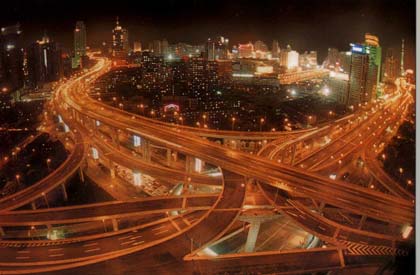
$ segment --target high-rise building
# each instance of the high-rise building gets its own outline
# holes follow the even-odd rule
[[[328,52],[326,60],[324,62],[324,68],[331,69],[335,69],[337,64],[338,61],[339,63],[339,51],[335,48],[328,48]]]
[[[228,39],[221,36],[220,36],[213,39],[208,39],[205,46],[205,58],[209,61],[222,60],[226,60],[228,57],[228,49],[229,41]]]
[[[161,42],[161,48],[162,54],[163,56],[167,56],[169,53],[169,44],[167,40],[165,39],[164,38]]]
[[[360,103],[369,101],[371,97],[372,91],[367,91],[367,81],[369,65],[369,57],[366,53],[365,47],[360,44],[351,44],[352,48],[349,79],[349,83],[347,101],[346,106],[354,106]]]
[[[82,57],[86,55],[86,29],[85,25],[83,21],[76,21],[76,26],[74,30],[74,56],[72,64],[73,69],[81,66],[81,61]]]
[[[139,41],[134,41],[133,46],[133,52],[141,52],[142,48],[141,42]]]
[[[1,28],[0,39],[0,87],[12,91],[21,88],[23,85],[24,80],[23,69],[23,54],[21,38],[20,24],[9,26]]]
[[[299,55],[299,66],[306,69],[313,69],[317,67],[317,52],[315,51],[311,51],[308,53],[309,52],[304,52],[304,53]]]
[[[125,39],[126,31],[120,26],[119,22],[119,18],[117,16],[116,25],[115,27],[112,31],[112,57],[115,59],[125,59],[127,53],[125,47],[127,47],[126,43],[129,41]]]
[[[295,52],[297,51],[287,50],[282,50],[284,51],[280,51],[280,65],[289,69],[297,68],[299,65],[299,53]]]
[[[382,57],[382,50],[380,46],[378,37],[368,33],[365,36],[365,42],[366,52],[369,56],[369,68],[367,82],[367,87],[368,91],[372,90],[371,99],[375,99],[379,97],[381,92],[379,88],[380,88],[381,71]]]
[[[239,44],[238,47],[238,57],[241,58],[250,58],[254,57],[254,45],[250,42],[246,44]]]
[[[386,53],[383,70],[383,81],[385,82],[389,82],[393,83],[398,76],[399,74],[398,61],[395,56],[395,50],[391,48],[389,48]]]
[[[280,49],[279,44],[277,40],[273,40],[272,45],[272,49],[271,54],[272,52],[272,58],[278,58],[279,56]]]
[[[153,52],[153,55],[157,56],[161,56],[163,54],[162,49],[162,44],[160,40],[153,40],[152,45],[151,51]]]
[[[377,98],[380,94],[379,84],[381,64],[381,48],[379,45],[379,40],[376,36],[369,34],[365,34],[365,44],[351,44],[351,58],[349,78],[348,101],[348,105],[356,105],[362,103],[369,103],[373,99]]]
[[[129,37],[128,30],[123,28],[122,31],[123,36],[122,37],[123,49],[126,54],[130,51]]]
[[[402,39],[401,50],[400,66],[400,75],[403,76],[404,76],[405,72],[404,65],[404,39]]]
[[[57,43],[51,40],[48,36],[44,35],[42,39],[33,43],[29,46],[27,50],[28,74],[28,80],[27,82],[30,87],[35,88],[42,86],[45,82],[58,81],[63,75],[63,70],[62,53],[61,49]]]

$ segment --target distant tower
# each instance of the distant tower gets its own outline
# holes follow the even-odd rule
[[[74,55],[72,67],[76,68],[81,66],[81,61],[82,57],[86,55],[86,28],[83,21],[76,21],[76,26],[74,30]]]
[[[401,63],[400,72],[401,76],[404,76],[405,72],[404,71],[404,39],[402,39],[401,54],[401,61],[400,65]]]

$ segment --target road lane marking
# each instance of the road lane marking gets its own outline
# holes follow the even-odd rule
[[[165,226],[167,225],[164,225],[157,227],[153,229],[150,230],[152,231],[159,230],[159,229],[167,227]]]
[[[83,252],[87,253],[100,250],[100,248],[94,248],[92,249],[86,250]]]
[[[59,251],[64,249],[62,248],[51,248],[53,249],[49,249],[47,250],[52,252],[53,251]]]
[[[165,233],[169,231],[167,228],[166,230],[165,230],[158,232],[154,233],[154,235],[159,235]]]
[[[169,221],[170,219],[171,224],[175,227],[177,231],[181,231],[181,228],[174,222],[176,221],[172,221],[174,220],[170,218]]]
[[[145,242],[146,241],[138,241],[140,242],[136,242],[131,245],[139,245]]]
[[[133,236],[134,235],[130,235],[126,236],[118,238],[118,240],[122,240],[127,239]]]
[[[96,242],[94,243],[84,244],[83,247],[87,247],[97,245],[99,244]]]
[[[26,250],[24,251],[17,251],[17,253],[23,253],[21,254],[26,253],[30,253],[30,251]]]
[[[31,257],[27,256],[19,256],[21,257],[16,257],[17,260],[29,259]]]
[[[65,255],[63,254],[53,254],[49,255],[49,257],[60,257]]]
[[[135,240],[131,240],[131,241],[124,242],[119,245],[124,245],[129,244],[135,242]]]
[[[135,240],[142,237],[143,236],[137,236],[130,238],[130,240]]]

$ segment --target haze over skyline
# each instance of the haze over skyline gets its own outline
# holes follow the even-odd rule
[[[223,1],[219,0],[209,1],[167,1],[164,6],[159,2],[144,3],[127,1],[120,1],[113,3],[94,1],[85,2],[80,0],[68,1],[35,0],[37,1],[9,1],[3,4],[4,16],[0,20],[1,26],[20,22],[25,35],[25,40],[32,41],[38,39],[45,31],[56,40],[68,47],[72,46],[72,30],[77,19],[85,21],[88,31],[88,45],[95,47],[102,41],[111,41],[110,31],[115,23],[116,16],[120,17],[121,24],[129,30],[130,41],[139,40],[146,46],[149,40],[166,38],[171,43],[181,42],[194,43],[202,43],[209,37],[220,35],[230,38],[231,45],[251,41],[262,40],[270,46],[273,39],[277,39],[283,48],[288,44],[299,51],[316,50],[320,53],[320,57],[324,58],[329,47],[335,47],[341,50],[349,49],[348,43],[362,41],[364,33],[369,32],[378,36],[383,47],[399,47],[401,38],[405,38],[408,58],[412,59],[415,34],[415,11],[412,7],[415,1],[383,1],[373,0],[317,1],[309,0],[286,3],[275,1]],[[51,10],[61,10],[52,14]]]

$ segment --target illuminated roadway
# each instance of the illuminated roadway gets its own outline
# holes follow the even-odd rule
[[[413,204],[411,202],[370,190],[327,179],[300,169],[287,167],[261,158],[219,146],[178,129],[168,128],[161,126],[157,126],[153,123],[140,117],[135,117],[128,113],[105,105],[90,98],[86,94],[67,90],[61,95],[66,103],[83,114],[101,122],[130,133],[139,135],[155,143],[185,154],[195,156],[208,162],[216,164],[222,168],[271,184],[285,180],[290,183],[290,187],[294,192],[298,192],[341,208],[350,210],[354,212],[380,219],[411,223],[414,217]],[[105,65],[105,60],[99,60],[99,69]]]

